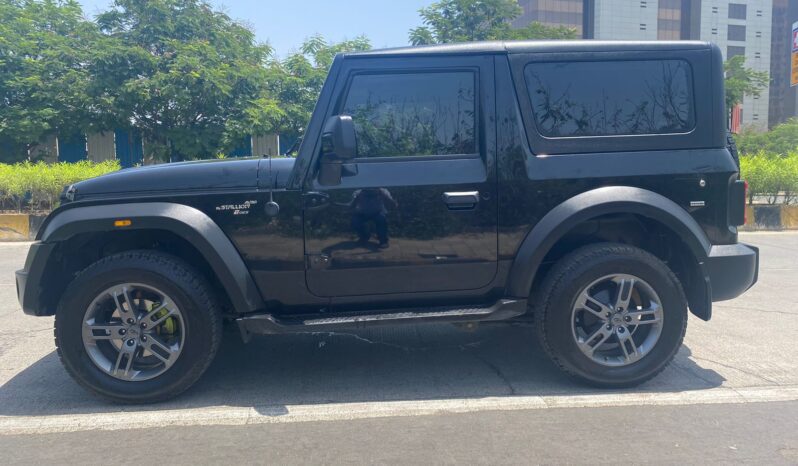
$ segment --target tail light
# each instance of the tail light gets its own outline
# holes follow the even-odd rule
[[[748,184],[746,180],[736,180],[730,185],[729,192],[729,202],[728,206],[729,218],[729,225],[734,226],[744,225],[747,221],[746,214],[746,207]]]

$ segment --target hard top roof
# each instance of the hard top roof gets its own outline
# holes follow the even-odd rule
[[[537,52],[545,53],[558,52],[590,52],[611,51],[615,52],[632,51],[668,51],[706,49],[712,46],[709,42],[699,41],[609,41],[587,40],[529,40],[527,41],[491,41],[447,44],[437,45],[380,49],[361,52],[355,52],[342,54],[347,58],[370,57],[410,56],[480,54],[532,53]]]

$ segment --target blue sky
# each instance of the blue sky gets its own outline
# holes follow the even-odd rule
[[[434,0],[242,0],[209,0],[215,5],[231,16],[251,26],[261,42],[267,42],[274,47],[279,56],[283,56],[298,48],[304,39],[317,33],[330,40],[337,41],[363,34],[370,38],[375,48],[408,45],[408,30],[421,24],[417,11],[421,7],[429,5]],[[109,0],[79,0],[87,16],[92,17],[113,2]]]

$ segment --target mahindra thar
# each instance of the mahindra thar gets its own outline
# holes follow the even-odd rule
[[[738,242],[737,226],[744,224],[746,185],[740,178],[736,150],[727,132],[722,57],[718,47],[704,42],[543,41],[470,43],[340,54],[334,61],[296,156],[179,163],[128,169],[66,187],[60,206],[46,218],[16,279],[22,310],[29,315],[55,316],[55,344],[65,368],[80,385],[104,397],[121,402],[154,402],[174,396],[196,383],[219,349],[224,321],[236,325],[245,341],[255,334],[328,331],[372,325],[499,322],[533,322],[543,348],[558,367],[583,382],[604,387],[629,387],[649,380],[665,368],[682,344],[689,313],[709,321],[713,302],[735,298],[757,282],[758,249]]]

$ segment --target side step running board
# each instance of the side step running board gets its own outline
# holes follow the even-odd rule
[[[243,317],[236,319],[245,342],[249,340],[252,334],[308,333],[329,331],[350,328],[359,328],[376,325],[389,325],[407,323],[446,323],[496,321],[507,320],[524,314],[527,310],[527,301],[522,299],[503,299],[488,307],[437,307],[425,309],[399,309],[370,314],[365,313],[321,318],[311,317],[278,317],[271,314],[260,314]]]

